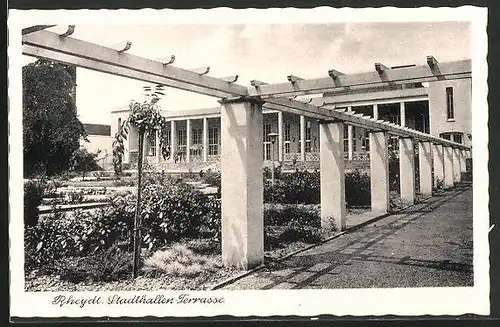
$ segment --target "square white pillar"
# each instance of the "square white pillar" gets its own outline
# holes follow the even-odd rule
[[[454,171],[453,162],[453,152],[452,154],[453,149],[449,146],[443,146],[444,152],[444,186],[445,188],[449,188],[454,186],[454,176],[453,169]]]
[[[389,195],[389,175],[388,152],[388,139],[387,132],[382,131],[370,132],[369,136],[370,148],[371,196],[371,211],[383,213],[388,212],[390,208]]]
[[[461,171],[459,155],[459,149],[455,148],[452,149],[453,159],[453,177],[454,183],[459,183],[461,180]]]
[[[400,188],[400,194],[402,203],[406,205],[410,205],[414,204],[415,198],[415,157],[413,141],[411,138],[407,138],[399,137],[399,166]]]
[[[323,228],[330,229],[335,225],[339,231],[345,230],[346,226],[345,214],[346,210],[345,197],[345,183],[343,138],[344,126],[342,122],[336,123],[319,123],[320,159],[321,217],[321,224]]]
[[[177,121],[173,120],[171,122],[171,150],[170,157],[171,161],[175,161],[175,160],[177,153],[177,137],[176,122]]]
[[[202,134],[203,140],[202,139],[203,145],[203,162],[207,162],[208,160],[208,118],[204,117],[206,118],[203,118],[203,130]]]
[[[432,144],[429,142],[419,142],[419,174],[420,194],[424,197],[428,197],[432,196],[433,181],[432,180],[432,159],[433,153]]]
[[[436,187],[436,189],[439,182],[444,186],[444,159],[443,146],[440,144],[435,144],[433,145],[434,149],[433,154],[434,176],[434,187]]]
[[[281,162],[283,161],[283,116],[283,112],[279,111],[278,111],[277,115],[278,121],[278,161]]]
[[[379,119],[378,104],[374,104],[373,107],[373,117],[376,121],[377,120]]]
[[[465,155],[466,150],[462,149],[459,150],[460,167],[460,171],[463,173],[467,172],[466,171],[466,153]]]
[[[301,161],[305,161],[305,132],[306,126],[305,121],[305,117],[304,115],[300,115],[300,159]]]
[[[255,267],[263,263],[264,256],[263,219],[262,144],[263,139],[262,132],[263,119],[262,114],[262,103],[252,99],[230,99],[221,101],[221,171],[222,183],[221,187],[222,199],[222,257],[225,265],[248,269]]]
[[[190,158],[191,140],[191,121],[192,120],[188,119],[186,121],[186,156],[185,158],[186,162],[190,162]]]

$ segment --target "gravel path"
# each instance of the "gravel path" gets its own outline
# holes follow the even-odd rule
[[[401,212],[383,219],[309,250],[298,254],[282,262],[269,265],[264,269],[256,272],[225,287],[224,289],[295,289],[328,288],[417,287],[473,286],[472,259],[472,188],[468,185],[462,185],[423,202]]]

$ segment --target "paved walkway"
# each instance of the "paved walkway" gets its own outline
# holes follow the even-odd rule
[[[225,287],[224,289],[281,289],[342,288],[423,287],[473,286],[472,259],[472,189],[470,185],[461,185],[394,215],[389,216],[316,247],[293,256],[279,263],[274,263]]]

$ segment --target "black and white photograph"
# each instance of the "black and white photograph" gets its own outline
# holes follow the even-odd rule
[[[489,314],[488,213],[488,134],[486,8],[468,6],[459,8],[263,9],[72,11],[9,11],[9,208],[11,317],[144,317],[319,315],[412,315]]]

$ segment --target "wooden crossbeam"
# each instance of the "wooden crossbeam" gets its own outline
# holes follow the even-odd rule
[[[390,68],[386,66],[381,63],[375,63],[375,69],[379,74],[383,74],[386,71],[390,70]]]
[[[223,77],[219,78],[229,83],[234,83],[238,80],[239,76],[240,75],[234,75],[232,76]]]
[[[219,79],[205,75],[201,76],[193,72],[170,65],[165,65],[161,62],[144,58],[127,53],[119,53],[114,49],[71,37],[61,38],[57,33],[43,30],[23,35],[22,40],[23,44],[32,48],[23,48],[23,54],[30,55],[38,49],[44,49],[47,56],[62,57],[70,64],[82,63],[89,69],[99,70],[92,65],[101,67],[105,66],[112,68],[110,73],[115,75],[118,70],[122,75],[142,75],[153,78],[163,77],[163,84],[167,86],[220,98],[239,95],[244,96],[248,94],[247,87],[233,83],[228,83]],[[55,58],[45,57],[45,58],[57,60]]]
[[[226,92],[214,90],[170,79],[160,75],[152,74],[147,73],[127,68],[100,62],[97,62],[89,59],[76,57],[58,52],[54,52],[46,49],[23,45],[22,49],[22,53],[29,56],[45,58],[49,58],[55,61],[73,65],[83,68],[137,80],[150,83],[161,84],[170,87],[190,91],[209,96],[214,96],[220,98],[227,97],[228,93]]]
[[[335,80],[330,77],[300,80],[293,84],[289,83],[279,83],[262,85],[258,88],[249,88],[247,93],[251,96],[260,96],[264,98],[269,96],[278,97],[287,97],[295,95],[307,95],[346,90],[350,91],[359,89],[389,86],[396,84],[403,84],[425,82],[431,82],[441,80],[449,80],[467,78],[471,78],[471,60],[460,60],[462,61],[443,62],[439,64],[440,76],[436,75],[427,64],[404,68],[387,70],[382,76],[375,71],[362,73],[341,75],[337,76]]]
[[[58,35],[61,37],[67,37],[73,34],[75,30],[75,25],[68,25],[67,30],[63,33]]]
[[[336,79],[337,77],[341,75],[345,75],[345,74],[336,70],[332,69],[330,69],[329,71],[328,69],[328,74],[332,79]]]
[[[193,69],[190,70],[193,72],[194,72],[199,75],[204,75],[208,74],[210,70],[210,66],[206,66],[202,67]]]
[[[426,59],[428,66],[432,69],[438,65],[438,61],[434,58],[436,57],[431,56],[427,56]]]
[[[132,44],[130,41],[123,41],[119,42],[108,47],[112,48],[110,49],[115,49],[117,52],[122,53],[127,51],[131,48]]]
[[[22,29],[22,35],[24,35],[36,32],[53,27],[58,25],[35,25],[33,26],[32,26],[25,28]]]
[[[467,146],[443,139],[435,137],[431,135],[407,128],[403,128],[398,125],[392,125],[385,122],[374,121],[361,114],[354,114],[347,112],[343,112],[334,110],[330,110],[290,99],[282,98],[269,98],[263,106],[268,109],[277,110],[300,114],[306,115],[309,117],[319,119],[335,119],[343,121],[347,124],[364,128],[370,130],[384,130],[391,134],[404,137],[412,137],[416,139],[434,142],[445,145],[452,146],[457,148],[468,149]]]
[[[126,51],[125,47],[117,50],[68,37],[61,38],[58,34],[44,30],[23,35],[23,54],[37,57],[41,57],[111,74],[135,79],[222,98],[256,96],[253,94],[249,94],[249,90],[256,90],[233,83],[228,83],[224,80],[206,76],[159,62],[119,52],[119,50]],[[351,125],[358,126],[371,130],[386,130],[394,135],[407,136],[464,149],[469,149],[466,146],[409,129],[404,129],[399,126],[393,126],[369,119],[368,117],[337,110],[331,110],[288,98],[278,98],[268,97],[263,108],[289,112],[325,120],[339,120]],[[470,67],[470,60],[464,63],[457,62],[440,64],[441,74],[446,75],[451,71],[456,73],[457,68]],[[348,79],[350,75],[341,75],[339,79]],[[295,84],[310,81],[302,80],[297,80]],[[263,84],[258,88],[264,88],[271,85]],[[405,69],[397,69],[398,73]],[[417,70],[412,73],[422,73]],[[426,66],[426,73],[430,68]],[[329,78],[330,84],[333,79]]]
[[[175,55],[170,55],[172,56],[164,58],[157,60],[159,61],[164,65],[170,65],[174,63],[176,58]]]
[[[268,83],[256,80],[251,80],[250,82],[253,87],[258,87],[262,85],[267,85]]]
[[[304,79],[297,76],[292,75],[288,75],[287,78],[288,81],[293,84],[300,80],[302,80]]]

